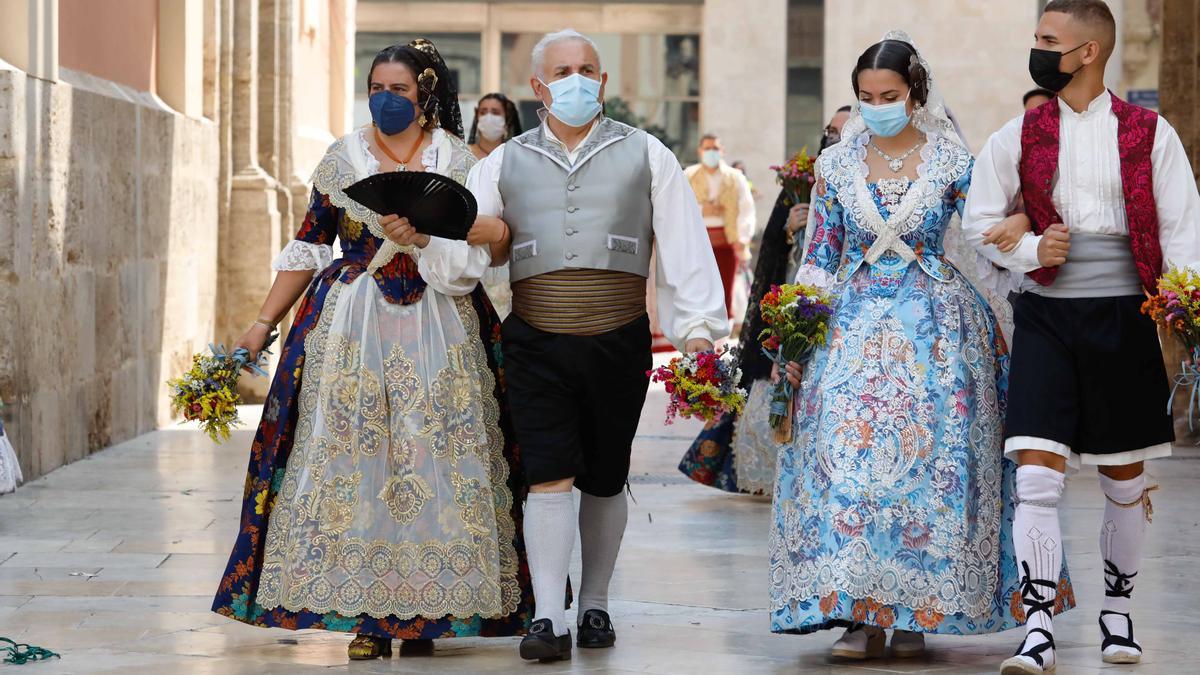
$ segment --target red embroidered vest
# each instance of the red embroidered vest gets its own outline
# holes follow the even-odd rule
[[[1155,112],[1128,103],[1111,94],[1111,109],[1118,122],[1118,141],[1122,187],[1132,251],[1141,281],[1147,290],[1154,293],[1162,270],[1163,258],[1159,237],[1159,225],[1153,191],[1151,155],[1154,143],[1158,117]],[[1025,114],[1021,137],[1022,151],[1019,170],[1025,209],[1032,222],[1033,231],[1040,236],[1051,224],[1064,222],[1052,201],[1053,181],[1058,168],[1060,133],[1059,106],[1057,98]],[[1037,269],[1028,275],[1041,285],[1050,285],[1057,276],[1058,267]]]

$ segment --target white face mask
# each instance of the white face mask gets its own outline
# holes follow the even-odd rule
[[[484,113],[478,118],[477,125],[477,132],[484,138],[490,141],[495,141],[504,137],[506,130],[506,122],[503,116],[492,113]]]

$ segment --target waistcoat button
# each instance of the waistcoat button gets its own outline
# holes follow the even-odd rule
[[[572,236],[577,233],[577,230],[576,230],[572,228],[568,228],[565,233],[569,236]]]
[[[574,253],[567,253],[565,257],[566,257],[567,260],[572,260],[576,258],[578,256]]]
[[[572,206],[573,207],[569,207],[568,212],[570,213],[574,213],[578,211],[579,209],[578,207]]]
[[[578,186],[573,184],[572,184],[567,187],[568,191],[574,191],[576,190]]]

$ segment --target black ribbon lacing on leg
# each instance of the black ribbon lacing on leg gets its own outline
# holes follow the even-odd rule
[[[1137,572],[1126,574],[1121,572],[1113,562],[1106,559],[1104,561],[1105,567],[1104,571],[1106,588],[1105,593],[1106,597],[1118,597],[1131,598],[1133,587],[1132,581],[1133,577],[1137,576]],[[1112,576],[1112,582],[1108,579]]]
[[[1026,621],[1039,612],[1044,613],[1050,618],[1053,614],[1054,599],[1045,595],[1038,589],[1041,587],[1057,590],[1057,585],[1054,581],[1030,578],[1031,571],[1027,561],[1021,561],[1023,575],[1020,581],[1020,590],[1022,597],[1022,601],[1026,609]],[[1044,665],[1042,653],[1055,647],[1053,635],[1047,630],[1040,628],[1032,628],[1027,633],[1016,655],[1027,657],[1035,661],[1040,668]],[[1035,633],[1043,636],[1046,641],[1033,647],[1026,649],[1028,638]]]

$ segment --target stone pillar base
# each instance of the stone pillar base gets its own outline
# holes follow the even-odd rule
[[[232,176],[229,217],[221,236],[220,296],[222,304],[218,309],[218,337],[226,345],[232,345],[256,319],[273,281],[274,275],[269,264],[281,248],[278,182],[255,166]],[[243,377],[238,385],[244,401],[252,403],[263,402],[270,383],[267,377]],[[278,348],[272,348],[276,355],[270,358],[269,371],[277,364]]]

